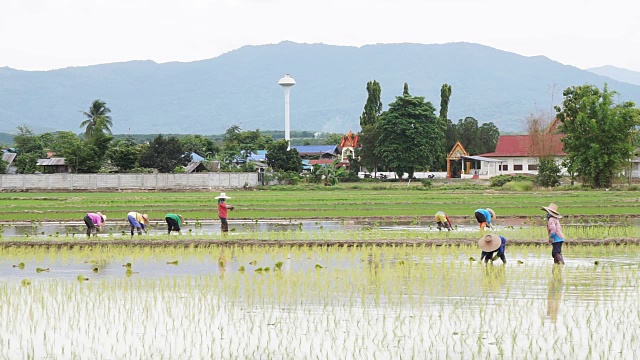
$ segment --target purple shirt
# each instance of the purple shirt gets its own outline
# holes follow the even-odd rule
[[[93,213],[87,213],[87,216],[89,216],[94,224],[97,226],[101,226],[102,224],[102,218],[100,215]]]

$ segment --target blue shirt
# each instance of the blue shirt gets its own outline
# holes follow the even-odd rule
[[[501,240],[501,245],[497,250],[497,254],[499,256],[505,253],[506,242],[506,238],[502,237],[504,236],[499,236]],[[495,249],[494,251],[490,252],[488,252],[482,251],[481,255],[481,259],[489,254],[491,254],[496,251]]]
[[[490,225],[491,225],[491,213],[488,211],[484,209],[479,209],[474,212],[478,212],[484,215],[485,218],[487,223]]]

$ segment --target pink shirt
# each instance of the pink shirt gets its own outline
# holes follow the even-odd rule
[[[554,234],[559,238],[565,239],[564,238],[564,234],[563,234],[561,225],[558,219],[554,217],[550,217],[548,221],[547,226],[548,231],[548,235]]]
[[[102,218],[100,215],[93,213],[87,213],[87,214],[95,225],[100,226],[102,225]]]

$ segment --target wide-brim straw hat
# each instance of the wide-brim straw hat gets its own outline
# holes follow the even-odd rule
[[[215,197],[215,199],[219,199],[223,198],[226,199],[230,199],[231,197],[226,195],[226,193],[225,192],[221,192],[220,195]]]
[[[143,222],[146,224],[144,225],[149,225],[149,221],[148,216],[147,214],[143,214],[142,216]]]
[[[541,209],[546,211],[553,216],[557,218],[562,218],[563,216],[557,211],[558,207],[555,203],[551,203],[548,207],[543,206]]]
[[[102,216],[102,220],[104,223],[107,219],[107,217],[100,212],[95,213],[100,216],[101,218]]]
[[[495,213],[492,209],[488,208],[486,209],[491,215],[493,220],[494,219],[496,218],[496,214]]]
[[[478,240],[478,245],[482,251],[487,252],[491,252],[497,250],[501,245],[501,240],[499,236],[494,234],[487,234]]]

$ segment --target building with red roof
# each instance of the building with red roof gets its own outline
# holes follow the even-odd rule
[[[480,176],[487,177],[503,174],[538,174],[538,159],[542,156],[555,156],[560,163],[567,154],[563,150],[562,138],[567,135],[550,132],[543,133],[536,136],[532,135],[504,135],[500,136],[495,151],[490,153],[479,154],[478,157],[494,159],[498,161],[485,161],[479,160],[481,163]]]

